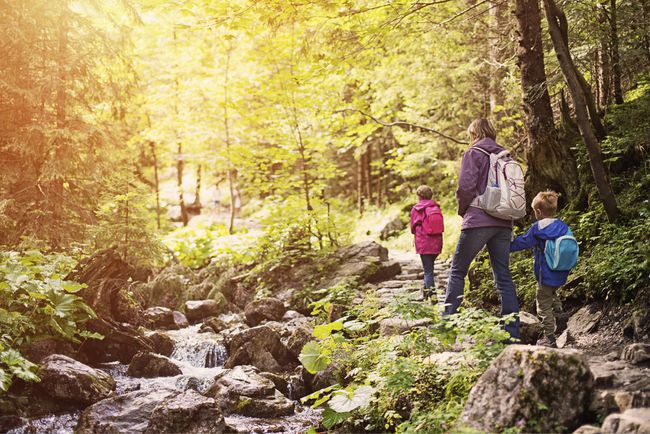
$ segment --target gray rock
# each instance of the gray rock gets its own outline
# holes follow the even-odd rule
[[[214,397],[219,403],[224,413],[229,414],[235,413],[247,416],[264,417],[278,417],[293,414],[295,403],[287,398],[275,389],[275,384],[269,379],[261,375],[257,369],[251,366],[237,366],[219,378],[206,394]]]
[[[425,326],[431,323],[433,321],[427,318],[412,320],[407,320],[398,317],[388,318],[380,320],[379,329],[380,336],[390,336],[403,334],[414,328]]]
[[[650,308],[646,306],[644,307],[637,307],[632,313],[624,325],[623,332],[626,337],[636,339],[636,340],[645,339],[650,335]]]
[[[232,368],[239,365],[252,365],[264,371],[273,372],[281,372],[294,369],[298,362],[296,356],[291,353],[281,341],[280,335],[269,326],[263,325],[244,330],[236,333],[229,337],[228,347],[230,356],[223,367],[228,368]]]
[[[605,420],[602,426],[602,431],[609,434],[611,433],[616,434],[620,433],[631,434],[635,433],[642,434],[640,433],[646,434],[650,433],[650,408],[640,408],[638,409],[629,409],[621,414],[613,414],[608,416]]]
[[[405,229],[406,225],[398,215],[389,221],[380,231],[380,240],[386,240],[393,236],[397,235],[401,231]]]
[[[43,359],[38,374],[41,379],[39,386],[47,395],[53,398],[87,405],[109,397],[113,395],[116,385],[112,377],[103,371],[94,369],[71,358],[63,355],[54,354]]]
[[[182,375],[182,370],[169,359],[161,355],[148,352],[140,352],[134,356],[128,368],[127,373],[129,376],[136,377],[145,377],[149,378]]]
[[[388,261],[388,249],[373,241],[365,241],[363,242],[354,244],[350,246],[339,249],[335,255],[344,260],[349,260],[355,258],[377,257],[382,261]]]
[[[162,332],[157,331],[147,335],[147,336],[153,343],[153,348],[155,352],[164,356],[169,357],[172,353],[174,349],[175,343],[171,337],[166,334]]]
[[[401,272],[401,265],[396,261],[383,261],[379,263],[377,268],[375,272],[367,276],[366,281],[372,283],[376,283],[391,279],[393,278]]]
[[[295,328],[287,340],[286,345],[288,349],[295,357],[299,356],[302,349],[306,343],[313,339],[312,334],[313,329],[311,327],[307,328],[302,328],[298,327],[300,328]]]
[[[600,320],[604,314],[595,306],[593,305],[588,305],[583,307],[570,317],[567,324],[567,329],[571,335],[576,336],[590,333],[596,330]]]
[[[189,390],[165,400],[153,410],[146,432],[148,434],[166,433],[203,434],[221,434],[225,429],[224,419],[220,409],[214,399],[206,397],[193,390]]]
[[[575,338],[568,329],[565,329],[561,335],[557,338],[556,343],[557,347],[561,349],[566,347],[576,342]]]
[[[621,357],[622,359],[632,363],[637,364],[644,363],[650,361],[650,344],[640,343],[635,343],[626,346],[623,350]]]
[[[543,347],[513,345],[508,347],[497,357],[471,390],[468,400],[460,417],[462,423],[482,431],[494,432],[523,423],[522,429],[527,432],[554,432],[571,430],[589,407],[593,386],[592,375],[582,353],[577,351],[552,349]]]
[[[259,324],[263,321],[278,321],[282,319],[286,311],[286,309],[283,302],[275,298],[263,298],[263,299],[252,301],[245,306],[245,310],[246,323],[250,326],[255,326]]]
[[[75,432],[79,434],[112,433],[176,433],[207,434],[220,433],[224,431],[223,417],[217,405],[213,399],[202,396],[192,390],[182,392],[170,389],[136,391],[101,401],[89,407],[83,411],[78,422]]]
[[[199,329],[198,333],[218,333],[229,328],[228,324],[227,324],[222,320],[216,317],[212,317],[204,321]]]
[[[573,434],[601,434],[602,430],[598,427],[591,425],[583,425],[573,432]]]
[[[161,329],[166,330],[179,328],[174,319],[174,314],[171,309],[159,306],[157,307],[152,307],[145,310],[143,314],[145,323],[149,327],[153,329]]]
[[[538,339],[542,337],[543,333],[543,327],[541,323],[538,318],[534,315],[527,312],[522,311],[519,315],[520,319],[520,324],[521,344],[530,344],[532,345],[536,343]]]
[[[174,321],[176,325],[179,329],[189,327],[189,323],[186,316],[182,312],[178,311],[174,311],[173,313],[174,319]]]
[[[223,302],[210,299],[208,300],[193,300],[185,302],[185,310],[187,319],[191,323],[195,323],[209,317],[218,315],[222,310],[222,309],[225,304],[225,298]]]

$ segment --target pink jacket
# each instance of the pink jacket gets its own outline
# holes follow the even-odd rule
[[[432,200],[421,200],[411,209],[410,220],[410,229],[415,238],[415,246],[417,254],[440,254],[442,247],[442,234],[430,235],[423,232],[422,224],[425,214],[424,210],[429,207],[434,206],[438,206],[436,202]]]

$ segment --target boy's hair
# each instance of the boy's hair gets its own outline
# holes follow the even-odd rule
[[[544,215],[549,216],[555,215],[557,209],[558,197],[558,193],[551,190],[548,190],[543,192],[539,192],[534,198],[531,205],[533,209],[537,209],[541,211]]]
[[[424,199],[431,199],[433,195],[433,192],[431,188],[426,185],[422,185],[417,188],[416,193],[419,198]]]
[[[496,131],[489,121],[484,118],[478,118],[472,121],[467,130],[468,133],[472,142],[488,137],[495,140],[497,135]]]

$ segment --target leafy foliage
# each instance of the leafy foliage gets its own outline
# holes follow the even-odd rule
[[[83,324],[89,319],[95,317],[95,313],[76,293],[85,286],[75,282],[63,280],[63,276],[71,270],[74,260],[62,254],[44,255],[37,251],[28,251],[23,253],[13,252],[0,253],[0,323],[2,330],[0,337],[0,389],[6,391],[15,377],[30,381],[38,380],[35,374],[36,365],[25,359],[19,351],[22,346],[38,339],[51,338],[62,339],[78,343],[87,338],[100,338],[102,336],[84,331]]]
[[[365,430],[370,431],[396,430],[400,432],[418,431],[424,428],[426,432],[446,432],[458,415],[472,386],[489,363],[501,350],[508,335],[502,328],[502,321],[480,310],[468,309],[456,316],[441,318],[435,307],[403,298],[382,309],[376,309],[372,293],[368,293],[362,305],[348,310],[348,317],[316,327],[313,335],[318,339],[309,343],[303,349],[300,359],[304,366],[312,373],[333,367],[345,380],[332,387],[318,391],[303,399],[315,406],[327,405],[322,422],[328,429],[338,426],[351,431]],[[401,336],[378,336],[375,325],[384,318],[397,316],[412,320],[427,318],[430,325],[413,329]],[[438,353],[451,354],[453,361],[448,363],[436,358]]]

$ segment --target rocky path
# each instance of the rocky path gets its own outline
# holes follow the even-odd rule
[[[384,304],[388,304],[398,296],[410,296],[417,301],[422,301],[423,275],[422,266],[418,255],[412,252],[394,251],[389,251],[389,258],[399,263],[401,267],[401,272],[392,279],[381,282],[377,284],[377,293]],[[434,270],[437,297],[439,302],[443,302],[446,287],[449,274],[450,261],[436,260]]]

